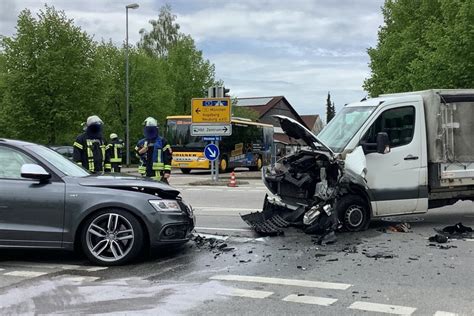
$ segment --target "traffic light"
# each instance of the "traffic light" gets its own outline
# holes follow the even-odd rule
[[[230,89],[223,87],[223,97],[230,97],[229,93],[230,91]]]
[[[210,87],[208,90],[208,97],[211,98],[215,98],[230,97],[230,95],[228,94],[230,91],[231,90],[224,87]]]

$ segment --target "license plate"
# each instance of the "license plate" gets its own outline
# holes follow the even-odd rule
[[[180,163],[179,166],[182,167],[186,167],[190,164],[186,163]]]

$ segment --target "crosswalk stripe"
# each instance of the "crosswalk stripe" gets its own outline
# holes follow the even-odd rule
[[[240,289],[234,288],[228,292],[219,293],[222,295],[231,296],[243,297],[252,298],[257,298],[261,299],[266,298],[272,295],[274,293],[272,292],[266,291],[254,290]]]
[[[441,311],[436,311],[434,315],[435,316],[458,316],[458,314],[456,313]]]
[[[299,303],[318,305],[325,306],[329,306],[336,302],[338,300],[337,299],[321,297],[311,296],[299,296],[295,294],[292,294],[282,299],[283,301]]]
[[[252,282],[269,284],[284,285],[304,287],[315,288],[329,289],[340,290],[344,290],[348,289],[352,285],[348,284],[327,282],[290,279],[275,278],[267,277],[248,276],[236,275],[217,275],[212,277],[209,279],[216,280],[231,281],[248,282]]]
[[[400,315],[410,315],[417,310],[415,309],[417,308],[402,306],[373,303],[361,301],[357,301],[349,306],[350,309],[354,309],[375,312],[386,313]]]
[[[13,271],[9,272],[3,274],[7,276],[26,277],[36,277],[41,276],[47,274],[46,272],[27,271],[26,271]]]

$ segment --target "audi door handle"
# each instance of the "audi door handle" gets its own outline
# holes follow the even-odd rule
[[[406,160],[418,160],[419,158],[418,156],[414,156],[410,154],[410,155],[407,156],[403,159]]]

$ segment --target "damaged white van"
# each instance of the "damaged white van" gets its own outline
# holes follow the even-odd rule
[[[474,89],[466,90],[430,90],[417,92],[390,94],[345,105],[317,137],[296,121],[283,116],[276,116],[285,132],[304,146],[301,150],[283,158],[276,164],[263,170],[263,180],[274,196],[267,196],[263,213],[243,215],[243,219],[258,231],[264,233],[292,224],[301,224],[310,232],[328,229],[335,223],[330,221],[331,215],[337,214],[337,223],[350,231],[365,230],[372,218],[394,215],[422,213],[429,209],[452,204],[459,200],[474,200]]]

